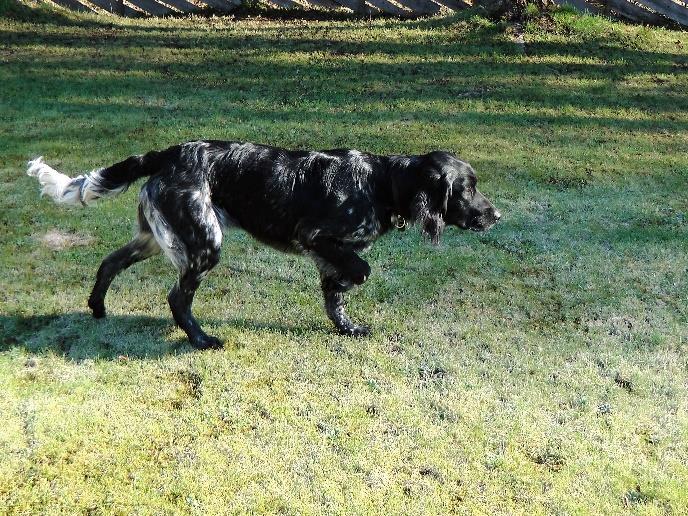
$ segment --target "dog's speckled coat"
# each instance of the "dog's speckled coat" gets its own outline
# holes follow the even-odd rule
[[[371,246],[376,239],[397,225],[417,222],[433,242],[438,242],[446,223],[466,229],[486,230],[500,218],[499,212],[476,188],[476,176],[471,166],[447,152],[438,151],[416,156],[380,156],[347,149],[324,151],[295,151],[243,142],[195,141],[129,158],[117,164],[73,179],[49,167],[41,158],[29,162],[28,174],[39,178],[44,193],[61,203],[86,205],[99,198],[120,193],[139,177],[151,176],[141,189],[139,209],[139,232],[130,243],[105,258],[98,271],[96,282],[88,302],[96,318],[105,316],[104,295],[115,276],[130,265],[163,251],[181,273],[168,298],[174,318],[196,348],[219,347],[221,341],[206,334],[192,315],[191,306],[195,292],[204,276],[218,263],[223,228],[238,227],[276,249],[311,256],[319,270],[327,314],[341,333],[354,336],[368,335],[369,328],[352,323],[344,309],[343,293],[367,280],[371,268],[358,254]]]

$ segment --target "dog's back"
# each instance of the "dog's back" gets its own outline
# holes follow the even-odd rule
[[[268,146],[241,142],[201,141],[187,143],[179,147],[178,161],[173,172],[167,172],[158,179],[152,177],[152,182],[161,181],[166,189],[176,191],[195,189],[202,191],[207,184],[212,205],[230,221],[259,239],[284,250],[290,249],[303,221],[317,221],[321,230],[337,232],[339,236],[346,238],[366,226],[366,232],[375,231],[375,193],[371,179],[380,168],[381,158],[351,150],[311,151],[294,151]]]

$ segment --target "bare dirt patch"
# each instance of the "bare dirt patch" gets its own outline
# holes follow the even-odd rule
[[[44,235],[37,237],[40,242],[51,250],[56,251],[64,250],[73,247],[89,245],[95,241],[94,237],[88,234],[64,232],[53,229],[50,230]]]

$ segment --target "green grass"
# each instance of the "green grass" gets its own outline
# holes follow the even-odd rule
[[[688,40],[684,33],[630,26],[564,12],[526,26],[526,54],[520,53],[504,28],[470,12],[428,20],[346,20],[320,21],[212,18],[121,20],[30,9],[3,1],[0,25],[0,405],[0,513],[283,513],[294,514],[599,513],[682,514],[688,506]],[[195,138],[241,139],[304,148],[354,147],[377,153],[418,153],[438,148],[454,150],[478,170],[481,188],[504,214],[502,223],[484,236],[450,229],[438,249],[423,241],[415,230],[387,235],[367,255],[374,272],[368,283],[348,296],[351,317],[373,324],[374,337],[355,341],[335,335],[323,312],[313,264],[266,248],[238,232],[226,236],[222,261],[199,290],[194,310],[208,331],[227,342],[223,351],[194,352],[171,320],[164,295],[175,279],[171,265],[158,256],[121,274],[108,295],[109,319],[92,321],[84,305],[101,258],[131,238],[138,188],[90,209],[64,209],[38,197],[37,183],[24,175],[25,160],[38,154],[71,175],[112,163],[129,155]],[[93,239],[91,244],[52,251],[41,239],[51,229]]]

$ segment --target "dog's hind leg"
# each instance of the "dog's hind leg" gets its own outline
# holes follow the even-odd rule
[[[203,278],[219,261],[219,248],[214,252],[191,257],[192,266],[181,272],[178,281],[168,294],[168,300],[175,322],[187,335],[191,344],[198,349],[221,348],[223,343],[215,337],[206,334],[192,314],[191,307],[195,293]]]
[[[147,222],[139,209],[139,232],[133,240],[123,247],[107,256],[100,265],[97,274],[96,281],[88,300],[88,305],[96,319],[105,317],[106,313],[104,301],[109,286],[118,274],[135,263],[146,259],[160,252],[160,248],[156,242]]]
[[[142,197],[145,215],[160,246],[179,271],[179,279],[168,294],[168,301],[175,322],[187,335],[191,344],[198,349],[217,348],[222,347],[222,341],[206,334],[192,314],[191,307],[195,293],[205,275],[219,262],[220,250],[222,239],[222,229],[216,213],[212,206],[209,196],[202,185],[184,190],[162,187],[152,180],[144,189]]]

